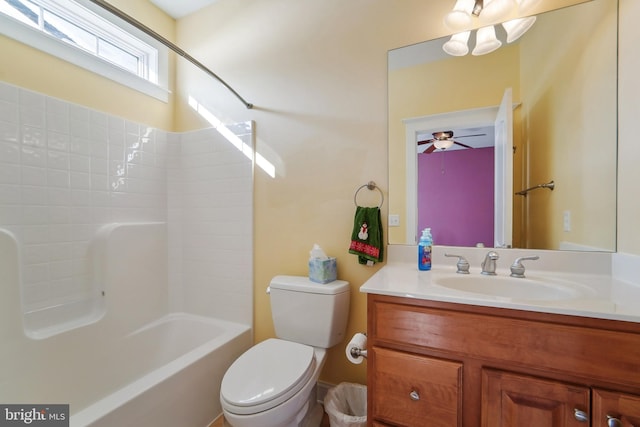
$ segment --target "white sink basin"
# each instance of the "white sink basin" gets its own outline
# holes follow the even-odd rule
[[[506,276],[458,275],[454,277],[440,277],[433,282],[440,286],[455,290],[477,294],[487,295],[500,298],[523,300],[541,300],[552,301],[582,298],[588,295],[590,291],[579,285],[572,286],[568,284],[545,279],[517,278]]]

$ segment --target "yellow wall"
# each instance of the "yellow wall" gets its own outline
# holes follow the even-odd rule
[[[29,47],[9,38],[0,35],[0,50],[4,59],[0,62],[0,80],[18,86],[124,118],[167,130],[173,130],[174,125],[173,96],[166,103],[128,88],[38,50]],[[111,3],[142,22],[172,41],[175,34],[175,21],[146,0],[115,0]],[[175,80],[174,59],[170,55],[170,89],[173,90]]]
[[[528,205],[528,240],[526,248],[558,248],[563,241],[605,250],[615,250],[616,193],[609,190],[616,187],[616,162],[615,137],[607,137],[616,125],[616,51],[610,48],[616,44],[616,5],[614,1],[588,3],[571,12],[562,10],[538,20],[522,43],[522,83],[523,113],[528,124],[529,186],[554,180],[556,186],[553,192],[541,191],[529,194],[525,201]],[[571,214],[571,232],[563,232],[563,214],[566,210]],[[580,187],[569,185],[580,181]],[[587,117],[598,117],[588,121]]]
[[[640,201],[638,188],[640,181],[640,144],[638,144],[638,101],[640,97],[640,85],[637,78],[640,73],[640,51],[636,43],[640,38],[640,27],[637,22],[640,17],[640,2],[633,0],[620,0],[620,9],[619,84],[618,173],[618,237],[617,246],[618,252],[640,255],[640,235],[638,231],[640,214]]]

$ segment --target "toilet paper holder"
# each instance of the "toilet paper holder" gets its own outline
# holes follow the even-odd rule
[[[354,347],[350,349],[350,353],[352,357],[356,358],[361,357],[367,358],[367,351],[368,350],[355,347]]]
[[[347,345],[345,351],[347,359],[352,363],[357,364],[361,364],[366,357],[367,359],[367,338],[366,333],[356,333]]]

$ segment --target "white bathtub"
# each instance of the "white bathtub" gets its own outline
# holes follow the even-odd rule
[[[10,233],[0,230],[0,392],[0,404],[70,404],[70,425],[74,427],[90,426],[101,427],[204,427],[222,413],[219,398],[220,383],[229,365],[252,344],[252,333],[249,325],[182,313],[170,313],[166,287],[166,235],[163,224],[137,224],[113,226],[104,241],[104,277],[100,278],[103,302],[94,306],[104,307],[105,311],[85,322],[81,315],[76,322],[68,322],[68,315],[52,330],[46,329],[46,320],[58,321],[59,316],[43,317],[36,323],[29,323],[26,318],[30,315],[21,312],[17,240]]]
[[[168,315],[139,329],[126,337],[119,348],[122,352],[105,358],[107,366],[100,366],[101,380],[93,382],[92,394],[99,394],[103,396],[75,414],[72,404],[71,427],[90,426],[118,427],[130,426],[205,427],[220,414],[219,393],[222,376],[229,366],[251,343],[251,330],[244,325],[180,313]]]

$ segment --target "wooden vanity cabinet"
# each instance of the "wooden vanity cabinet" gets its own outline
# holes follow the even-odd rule
[[[595,389],[593,392],[593,406],[592,410],[593,416],[593,426],[620,427],[636,427],[640,426],[640,396],[623,393]]]
[[[640,324],[636,323],[477,306],[368,294],[368,426],[441,427],[547,427],[564,426],[640,427]]]
[[[520,375],[497,370],[483,370],[482,383],[482,426],[558,426],[577,427],[584,426],[589,417],[588,413],[590,404],[590,391],[588,387],[580,386],[539,378]]]
[[[396,425],[422,425],[428,419],[430,426],[439,427],[461,426],[462,397],[461,392],[462,364],[379,347],[375,347],[367,354],[376,366],[375,381],[378,390],[385,391],[372,396],[371,404],[377,419]]]

